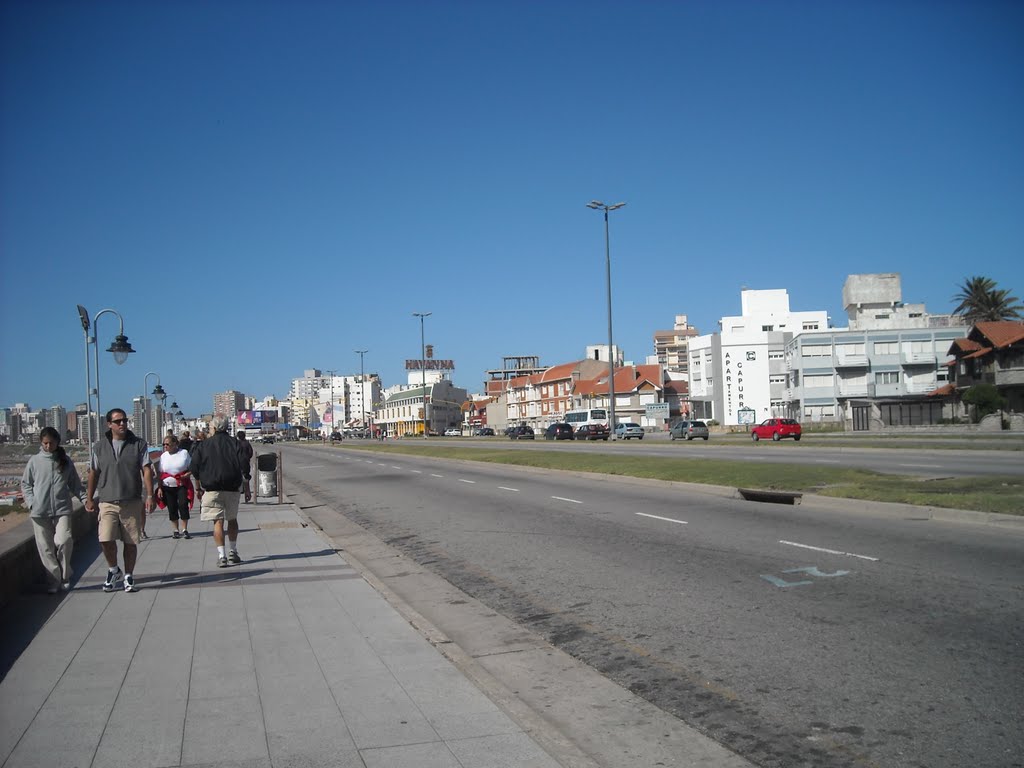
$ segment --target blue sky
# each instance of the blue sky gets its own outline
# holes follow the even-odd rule
[[[685,313],[701,332],[714,332],[720,316],[739,314],[740,288],[787,288],[793,310],[825,309],[842,326],[841,285],[850,272],[900,272],[905,299],[944,313],[963,278],[982,273],[1021,296],[1024,285],[1024,5],[1012,2],[433,2],[4,2],[0,7],[0,248],[4,289],[0,307],[0,405],[71,406],[85,399],[83,336],[74,305],[119,310],[136,353],[120,368],[102,353],[102,403],[128,407],[151,370],[189,417],[210,410],[217,390],[286,396],[290,379],[313,367],[358,374],[360,358],[389,385],[405,381],[404,360],[420,356],[419,312],[429,311],[425,340],[456,364],[455,383],[474,391],[505,355],[538,355],[547,366],[575,359],[607,338],[603,222],[587,201],[628,202],[610,221],[615,341],[637,363],[652,352],[652,334]],[[117,332],[117,319],[106,314],[98,324],[104,350]]]

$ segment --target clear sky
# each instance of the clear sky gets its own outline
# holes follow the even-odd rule
[[[546,366],[581,358],[586,345],[606,343],[605,240],[601,214],[584,207],[592,199],[628,204],[610,215],[615,341],[637,363],[653,352],[652,334],[685,313],[703,334],[715,331],[720,316],[740,314],[740,289],[786,288],[794,310],[824,309],[842,326],[841,288],[847,273],[900,272],[905,300],[947,313],[962,279],[980,273],[1020,296],[1024,288],[1024,4],[1017,2],[614,2],[135,2],[5,2],[0,3],[0,351],[0,405],[71,406],[85,399],[84,343],[75,305],[120,311],[135,354],[120,368],[101,354],[102,404],[128,408],[151,370],[189,417],[210,410],[217,390],[286,397],[290,381],[309,367],[359,373],[358,348],[386,386],[405,381],[404,361],[420,356],[420,311],[436,357],[455,360],[454,383],[475,392],[504,355],[538,355]],[[99,340],[105,350],[119,329],[114,315],[99,318]]]

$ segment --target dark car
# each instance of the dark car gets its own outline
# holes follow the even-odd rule
[[[575,437],[573,429],[571,425],[567,423],[556,423],[550,425],[545,429],[544,436],[545,440],[573,440]]]
[[[513,440],[531,440],[535,439],[534,430],[530,427],[526,425],[518,425],[520,426],[511,427],[508,432],[508,436]]]
[[[575,431],[575,440],[600,440],[609,441],[610,431],[605,424],[583,424]]]
[[[330,442],[338,442],[342,441],[343,437],[342,433],[338,432],[339,431],[335,431],[330,434]]]
[[[483,427],[477,429],[474,434],[477,436],[495,436],[495,432],[492,428],[488,427]]]
[[[275,441],[275,437],[272,435],[264,435],[260,437],[260,442],[264,444],[273,444]]]
[[[796,420],[787,418],[770,418],[752,428],[751,437],[756,442],[763,438],[769,438],[775,441],[790,437],[797,441],[801,440],[802,432],[801,426]]]

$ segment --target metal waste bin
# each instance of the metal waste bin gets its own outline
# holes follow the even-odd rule
[[[257,495],[261,497],[278,496],[277,475],[277,466],[278,458],[276,453],[257,454]]]

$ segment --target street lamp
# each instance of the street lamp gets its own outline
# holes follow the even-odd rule
[[[360,425],[363,431],[367,428],[366,422],[365,391],[364,356],[370,350],[355,350],[356,353],[360,355],[360,402],[361,414]],[[372,435],[372,426],[371,428],[371,437]]]
[[[98,320],[103,314],[110,313],[118,317],[120,328],[119,333],[106,351],[112,353],[116,364],[121,365],[126,361],[128,354],[135,352],[124,333],[123,319],[117,311],[112,309],[103,309],[94,316],[90,322],[88,311],[81,305],[76,305],[79,314],[85,337],[85,354],[87,381],[87,388],[86,415],[89,428],[89,447],[95,439],[94,431],[98,431],[101,414],[98,342],[96,333]],[[91,375],[89,363],[88,347],[91,342],[94,347],[94,363],[96,378],[95,389],[91,384]],[[92,429],[91,413],[92,395],[95,395],[96,421],[96,430]],[[95,333],[90,337],[90,329]]]
[[[606,249],[606,274],[607,296],[609,370],[609,427],[611,434],[611,439],[615,440],[615,400],[614,377],[614,360],[612,322],[612,305],[611,282],[609,224],[609,211],[616,210],[624,206],[624,202],[617,203],[612,205],[607,205],[599,201],[593,200],[588,203],[587,207],[596,210],[603,210],[604,214]]]
[[[432,314],[430,311],[426,313],[413,313],[413,316],[420,318],[421,328],[421,379],[423,402],[423,435],[425,439],[428,438],[427,419],[427,394],[425,380],[425,352],[424,319]]]
[[[161,407],[166,400],[167,394],[162,387],[159,374],[155,372],[147,372],[144,377],[144,383],[142,393],[142,404],[144,409],[145,415],[144,427],[142,431],[142,437],[148,443],[152,443],[152,437],[149,433],[149,429],[151,420],[150,418],[146,394],[146,389],[148,385],[148,378],[151,376],[157,376],[158,383],[152,392],[153,396],[160,401]]]

